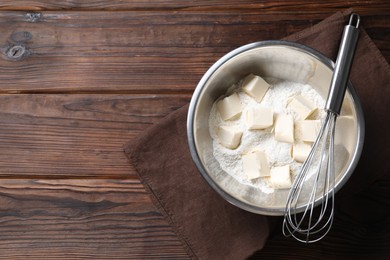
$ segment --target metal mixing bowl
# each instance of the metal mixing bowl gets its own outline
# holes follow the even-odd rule
[[[322,97],[326,99],[333,71],[334,63],[318,52],[304,45],[283,41],[264,41],[246,45],[232,51],[221,58],[205,73],[196,88],[190,103],[187,122],[187,129],[189,145],[192,157],[201,174],[211,187],[229,202],[247,211],[267,215],[283,215],[287,196],[289,190],[276,190],[272,193],[264,193],[260,189],[240,182],[230,175],[222,170],[213,155],[213,144],[209,131],[209,116],[213,103],[220,97],[226,93],[227,89],[247,75],[251,73],[264,77],[271,77],[311,85]],[[342,109],[341,114],[352,119],[349,123],[337,128],[336,147],[336,178],[335,191],[339,190],[346,182],[356,167],[362,150],[364,137],[364,121],[362,109],[357,95],[350,82],[349,83]],[[337,156],[340,152],[345,156]]]

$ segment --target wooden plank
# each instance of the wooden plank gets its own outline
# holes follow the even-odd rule
[[[0,259],[41,259],[46,256],[52,259],[72,259],[79,258],[102,259],[159,259],[167,257],[171,259],[186,259],[187,256],[180,242],[163,217],[152,204],[142,185],[136,180],[0,180]]]
[[[106,94],[40,95],[29,95],[17,94],[15,95],[0,95],[0,178],[28,178],[32,177],[63,178],[135,178],[134,172],[123,151],[123,145],[169,113],[189,102],[191,95],[122,95]]]
[[[204,73],[217,59],[238,46],[265,39],[277,39],[310,26],[320,20],[324,15],[302,13],[286,14],[265,13],[261,11],[239,12],[231,11],[210,13],[205,11],[125,12],[44,12],[40,13],[10,12],[0,12],[0,93],[83,93],[87,92],[114,93],[191,93]],[[390,59],[389,35],[382,32],[388,28],[389,13],[385,10],[378,10],[378,15],[364,18],[364,26],[389,61]]]
[[[188,1],[172,0],[168,1],[164,0],[156,0],[152,1],[148,0],[134,1],[130,0],[96,1],[91,2],[79,0],[77,1],[35,0],[28,1],[7,1],[4,3],[0,3],[0,10],[142,10],[146,9],[159,10],[164,9],[207,10],[218,10],[222,9],[237,10],[262,10],[270,12],[298,12],[304,9],[309,12],[323,13],[336,11],[341,8],[345,8],[345,2],[335,0],[331,1],[321,2],[315,0],[273,1],[262,0],[258,1],[248,0],[237,0],[233,2],[218,0],[207,1],[209,0]],[[370,12],[374,14],[378,8],[389,8],[385,0],[365,1],[353,0],[348,2],[348,6],[353,8],[358,12]]]
[[[37,259],[47,255],[51,258],[132,259],[144,259],[157,258],[182,259],[186,257],[181,245],[161,215],[157,212],[140,183],[134,180],[0,180],[0,255],[11,259]],[[309,246],[284,238],[280,231],[280,223],[264,248],[250,259],[348,259],[355,255],[365,258],[386,259],[390,245],[389,200],[390,193],[389,180],[378,180],[372,187],[358,194],[345,194],[337,196],[336,217],[332,230],[324,240]]]
[[[238,46],[259,39],[254,31],[255,27],[265,31],[269,29],[255,24],[259,20],[256,15],[243,16],[236,14],[218,15],[206,13],[172,13],[126,12],[102,13],[98,12],[78,13],[44,13],[36,22],[28,22],[29,18],[23,13],[0,13],[1,35],[5,35],[1,43],[4,59],[0,61],[0,69],[5,72],[0,74],[0,90],[4,92],[33,92],[106,91],[175,91],[192,90],[208,67],[225,53]],[[26,49],[24,59],[14,63],[8,56],[14,45],[23,45]],[[301,24],[300,28],[306,26]]]

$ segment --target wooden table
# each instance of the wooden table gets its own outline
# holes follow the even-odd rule
[[[309,27],[337,11],[352,7],[361,15],[364,27],[387,60],[390,61],[390,3],[386,0],[362,1],[317,1],[313,0],[277,1],[236,0],[234,4],[219,0],[209,1],[150,1],[146,0],[76,1],[37,0],[33,1],[0,1],[0,251],[0,259],[84,258],[99,259],[125,259],[154,258],[187,259],[185,251],[167,223],[152,203],[123,152],[123,144],[132,139],[165,116],[188,102],[197,83],[208,67],[224,54],[237,47],[254,41],[280,38]],[[294,256],[298,259],[316,255],[330,256],[323,244],[311,247],[304,251],[293,242],[284,239],[276,232],[265,249],[257,254],[255,258],[289,259]],[[372,236],[374,242],[351,236],[351,245],[340,245],[336,237],[328,246],[335,248],[339,255],[359,254],[359,250],[382,250],[389,236],[378,232]],[[389,180],[381,180],[375,190],[375,195],[389,197]]]

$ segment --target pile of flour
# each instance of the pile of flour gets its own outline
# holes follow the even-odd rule
[[[323,109],[325,100],[309,85],[270,78],[264,79],[271,85],[262,101],[258,103],[241,89],[240,82],[230,88],[226,94],[227,95],[237,92],[240,98],[243,109],[240,119],[224,121],[219,114],[215,102],[211,110],[209,120],[209,128],[210,134],[213,140],[213,152],[214,156],[219,163],[222,169],[242,183],[255,186],[261,189],[263,192],[270,193],[274,191],[270,184],[269,177],[264,177],[252,180],[247,179],[244,173],[241,159],[242,155],[247,153],[257,147],[266,152],[271,166],[277,166],[290,165],[291,173],[293,178],[298,174],[302,164],[292,159],[292,144],[288,143],[279,142],[274,139],[273,126],[263,130],[248,130],[245,121],[245,117],[247,110],[254,106],[260,105],[272,109],[275,115],[279,113],[289,114],[293,116],[294,120],[294,137],[297,143],[301,141],[301,131],[295,122],[301,120],[297,114],[287,106],[290,99],[299,94],[310,100],[318,109],[311,115],[310,119],[321,119],[326,115]],[[238,126],[243,132],[241,143],[236,149],[232,150],[224,147],[218,141],[217,133],[219,126]]]

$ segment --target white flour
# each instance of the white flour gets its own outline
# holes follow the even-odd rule
[[[293,178],[298,173],[302,164],[294,161],[291,156],[291,152],[292,144],[279,142],[274,139],[273,126],[264,130],[248,130],[245,121],[245,115],[247,110],[252,107],[260,105],[265,107],[272,108],[274,114],[283,113],[292,115],[294,119],[294,123],[299,120],[298,115],[293,111],[287,107],[289,99],[299,94],[312,101],[315,106],[319,108],[311,117],[311,119],[322,119],[326,113],[322,109],[324,106],[324,100],[311,86],[287,81],[267,78],[266,81],[271,85],[262,101],[258,103],[239,88],[239,84],[232,86],[227,93],[238,92],[243,108],[241,116],[237,120],[224,121],[220,116],[217,110],[215,102],[211,110],[209,120],[209,128],[210,134],[213,139],[213,150],[214,156],[219,163],[222,169],[234,177],[240,182],[258,187],[264,192],[269,193],[274,191],[269,182],[269,178],[264,177],[253,180],[248,180],[243,172],[241,156],[251,150],[257,147],[266,152],[268,156],[271,166],[277,166],[290,165]],[[218,127],[222,125],[233,125],[241,128],[243,133],[240,146],[233,150],[224,147],[218,142],[217,133]],[[301,130],[296,126],[294,132],[296,142],[301,142]]]

